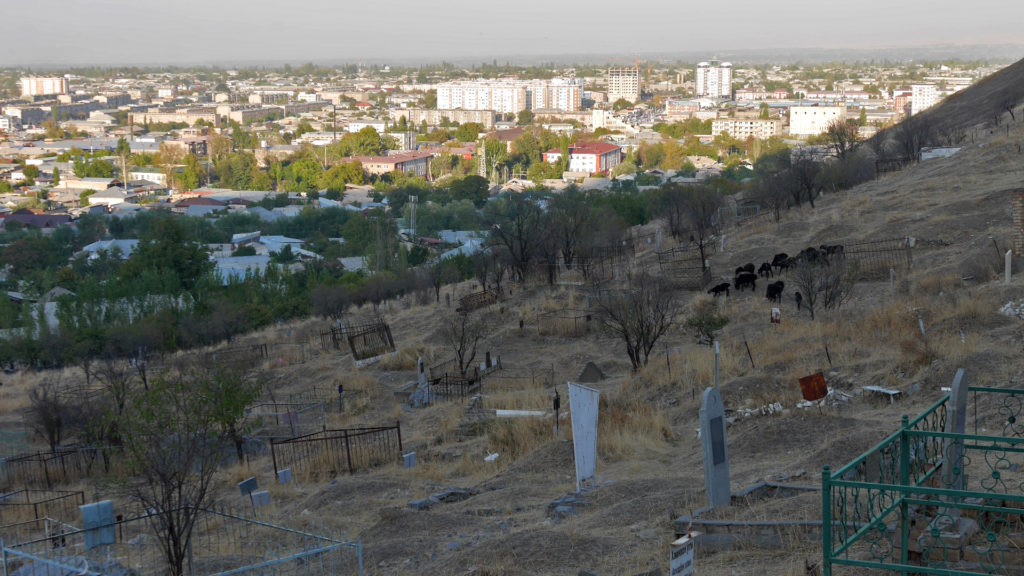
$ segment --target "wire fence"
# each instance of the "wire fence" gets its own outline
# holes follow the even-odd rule
[[[323,576],[337,574],[363,574],[362,542],[339,538],[332,534],[317,534],[274,524],[224,509],[209,508],[195,511],[195,522],[187,549],[187,559],[183,571],[188,574],[226,576],[236,574],[271,574],[287,576]],[[77,574],[91,576],[105,574],[132,574],[151,576],[167,574],[169,569],[161,544],[160,534],[154,530],[164,516],[156,511],[87,529],[68,528],[43,538],[13,542],[5,536],[2,545],[4,574],[32,565],[32,574]]]
[[[290,402],[286,403],[272,402],[259,403],[252,406],[247,410],[247,414],[254,427],[253,437],[264,440],[272,438],[289,438],[326,428],[326,402],[322,401],[312,402]]]
[[[78,506],[85,503],[85,497],[84,492],[78,491],[20,489],[0,494],[0,525],[13,524],[45,518],[50,518],[68,522],[74,521],[78,514]]]

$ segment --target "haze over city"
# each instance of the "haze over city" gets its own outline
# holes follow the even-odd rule
[[[315,0],[296,6],[258,0],[139,2],[124,0],[42,0],[6,6],[10,21],[20,23],[4,32],[9,49],[0,52],[0,65],[60,66],[65,65],[250,63],[376,61],[420,62],[444,59],[471,62],[494,58],[552,59],[561,56],[641,56],[716,52],[724,56],[736,51],[787,50],[790,58],[821,58],[821,50],[801,55],[800,49],[855,50],[907,49],[913,47],[1018,45],[997,56],[1019,56],[1022,20],[1015,2],[995,0],[967,3],[942,2],[902,4],[873,0],[850,4],[791,1],[770,4],[740,0],[715,8],[659,0],[636,6],[605,0],[583,3],[525,0],[514,5],[447,1],[426,3],[400,0],[360,3],[343,3]],[[993,52],[992,48],[982,48],[979,57]]]

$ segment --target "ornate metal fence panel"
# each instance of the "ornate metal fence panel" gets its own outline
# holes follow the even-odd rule
[[[457,312],[467,313],[475,310],[489,306],[497,302],[500,294],[495,290],[487,289],[464,296],[458,299],[458,305],[456,309]]]
[[[458,399],[459,400],[464,400],[475,394],[480,390],[481,380],[479,371],[473,370],[464,376],[458,374],[446,373],[439,379],[431,382],[431,392],[438,397],[448,400]]]
[[[351,473],[357,470],[397,461],[402,451],[400,423],[392,427],[380,427],[325,430],[288,439],[271,441],[271,455],[275,471],[289,467],[297,477],[306,478],[337,474],[346,471]]]
[[[968,390],[973,400],[974,421],[971,433],[947,432],[946,422],[950,399],[948,394],[912,421],[904,416],[900,429],[861,456],[834,472],[826,465],[822,474],[823,513],[823,532],[824,575],[862,573],[864,569],[905,574],[980,576],[984,574],[1024,574],[1024,428],[1021,424],[1024,413],[1024,390],[972,387]]]

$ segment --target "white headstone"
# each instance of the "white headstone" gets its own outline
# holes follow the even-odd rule
[[[277,474],[278,482],[283,484],[286,483],[290,483],[292,480],[292,472],[290,468],[286,468],[278,471]]]
[[[424,363],[422,356],[417,360],[418,382],[419,386],[426,386],[426,377]]]
[[[1012,266],[1012,250],[1008,250],[1005,254],[1005,276],[1004,283],[1009,284],[1011,280]]]
[[[947,416],[944,433],[965,434],[969,385],[963,368],[957,370],[952,387],[947,408]],[[946,438],[943,443],[943,456],[942,477],[943,487],[952,490],[965,490],[964,479],[963,443],[960,439]]]
[[[691,533],[672,542],[670,548],[670,576],[693,576],[695,572],[694,568],[695,548],[695,534]]]
[[[568,385],[573,438],[574,455],[577,480],[577,490],[580,490],[583,482],[594,477],[595,473],[597,440],[599,397],[599,391],[569,381]]]
[[[100,502],[79,506],[82,516],[82,526],[85,531],[84,538],[85,549],[90,550],[101,545],[114,544],[116,539],[115,528],[115,517],[112,501],[106,500]]]
[[[251,477],[247,479],[242,481],[238,485],[240,492],[242,496],[248,495],[254,491],[258,489],[258,483],[256,477]]]
[[[413,468],[416,464],[416,452],[411,452],[403,455],[404,468]]]
[[[706,488],[708,503],[711,508],[725,507],[730,504],[731,495],[724,405],[719,390],[710,386],[704,391],[700,411],[701,436]]]

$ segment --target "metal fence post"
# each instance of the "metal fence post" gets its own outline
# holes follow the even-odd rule
[[[363,554],[361,539],[356,542],[357,547],[357,551],[359,571],[359,576],[362,576],[364,573]]]
[[[822,531],[823,553],[823,576],[831,576],[832,536],[831,501],[831,497],[830,482],[831,478],[830,465],[823,465],[822,476]]]
[[[899,495],[900,503],[900,561],[902,567],[900,573],[906,576],[908,573],[905,567],[909,564],[909,531],[910,527],[909,506],[906,500],[907,496],[906,492],[901,491]],[[900,486],[905,488],[911,485],[910,476],[910,458],[908,429],[909,425],[909,416],[904,414],[901,421],[900,438]]]

